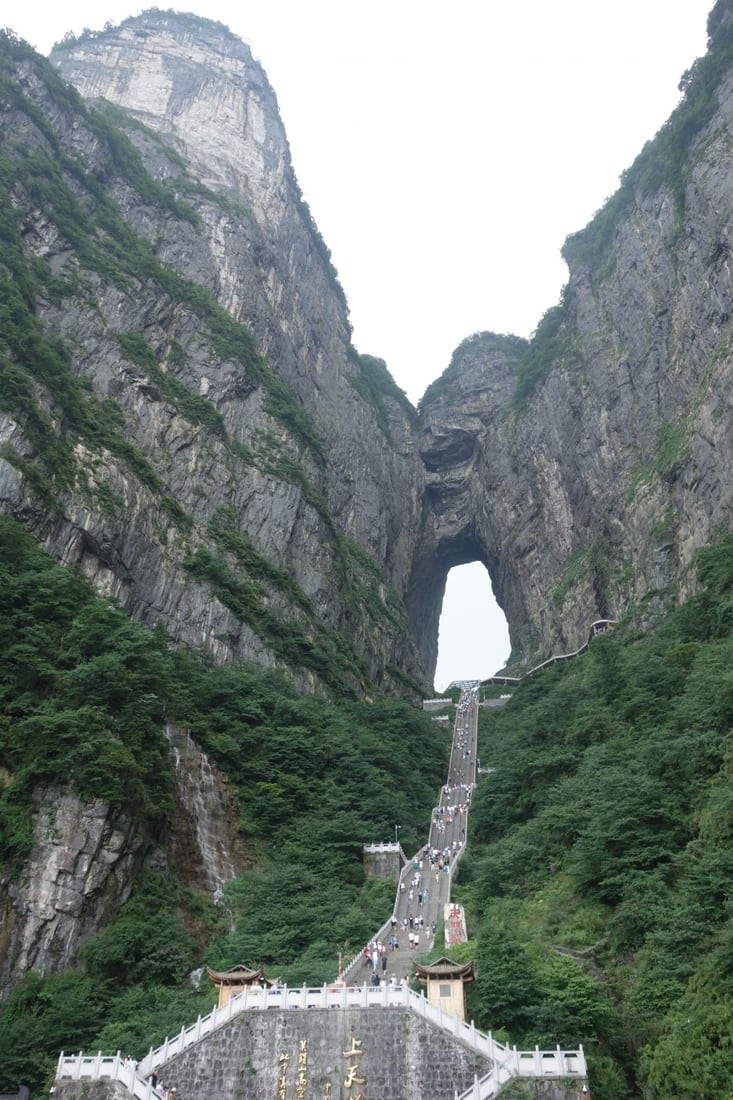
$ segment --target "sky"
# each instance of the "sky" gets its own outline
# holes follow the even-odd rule
[[[171,4],[159,3],[222,22],[248,42],[275,89],[301,188],[330,251],[348,300],[357,350],[384,358],[395,379],[414,403],[447,366],[453,350],[467,335],[484,330],[530,336],[544,312],[556,303],[568,275],[559,251],[567,235],[582,228],[618,186],[618,178],[679,102],[679,79],[706,47],[706,19],[714,0],[472,0],[186,0]],[[441,622],[436,686],[441,689],[454,679],[485,678],[503,665],[509,653],[508,634],[484,568],[476,563],[450,572]],[[68,31],[99,29],[150,7],[119,0],[6,0],[0,20],[45,54]]]

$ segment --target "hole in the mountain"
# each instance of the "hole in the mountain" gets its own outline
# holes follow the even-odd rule
[[[509,656],[510,645],[507,621],[494,596],[489,575],[483,564],[477,561],[468,564],[454,567],[448,573],[439,626],[438,655],[434,686],[441,692],[454,680],[483,680],[502,669]]]

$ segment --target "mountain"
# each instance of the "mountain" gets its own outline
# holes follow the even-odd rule
[[[324,686],[358,693],[397,681],[414,693],[426,681],[399,597],[406,589],[421,500],[420,464],[412,424],[415,413],[379,361],[358,356],[352,347],[344,295],[298,188],[273,93],[246,47],[221,26],[188,17],[153,12],[103,36],[58,50],[54,59],[67,75],[77,56],[81,91],[106,98],[101,108],[86,105],[50,66],[13,39],[5,39],[4,300],[13,322],[4,331],[3,460],[0,487],[3,509],[19,516],[59,561],[79,564],[95,585],[144,623],[162,626],[183,644],[208,647],[219,660],[238,656],[263,667],[287,667],[302,689]],[[113,74],[132,103],[123,115],[103,74]]]
[[[578,648],[593,618],[620,618],[641,606],[643,621],[650,622],[661,606],[683,600],[695,588],[693,562],[697,549],[731,524],[731,317],[733,313],[730,228],[733,221],[730,120],[733,108],[731,4],[719,2],[711,14],[709,51],[682,80],[683,98],[678,109],[623,176],[620,188],[586,228],[568,239],[563,250],[570,274],[560,302],[545,314],[530,342],[482,333],[468,338],[455,352],[450,366],[423,396],[421,452],[426,466],[426,521],[418,541],[413,574],[423,586],[440,579],[444,563],[479,559],[488,567],[497,598],[508,618],[515,661]],[[420,608],[414,607],[427,629],[436,622],[440,607]]]
[[[710,52],[685,76],[682,105],[623,177],[622,187],[585,230],[565,242],[570,277],[560,303],[545,315],[531,341],[478,333],[460,345],[444,375],[426,391],[418,418],[380,360],[354,352],[344,295],[297,185],[273,90],[247,47],[218,23],[158,10],[57,46],[51,59],[66,84],[29,52],[6,46],[8,73],[17,72],[6,128],[26,134],[23,148],[6,149],[16,177],[6,176],[14,213],[5,230],[25,274],[23,306],[69,377],[62,394],[36,375],[6,412],[1,497],[60,561],[74,562],[142,622],[162,624],[185,644],[205,644],[217,654],[288,668],[302,687],[348,682],[359,693],[371,683],[411,690],[428,685],[436,664],[438,622],[447,571],[455,564],[479,559],[486,565],[508,620],[515,665],[579,646],[592,620],[678,601],[693,589],[693,555],[729,517],[729,443],[726,428],[731,302],[728,231],[731,209],[727,148],[731,25],[729,6],[721,1],[710,16]],[[14,370],[22,369],[22,349],[10,347]],[[22,401],[34,405],[33,438]]]
[[[193,966],[264,960],[305,981],[328,970],[337,943],[357,941],[390,900],[360,877],[360,843],[392,835],[396,818],[418,843],[444,763],[441,736],[413,705],[431,686],[445,578],[453,564],[482,560],[509,621],[514,671],[579,646],[598,617],[622,623],[575,674],[525,683],[481,748],[502,786],[477,800],[477,854],[464,873],[484,964],[503,959],[515,1000],[503,1002],[479,981],[477,1016],[538,1042],[562,1016],[564,1042],[582,1041],[587,1026],[599,1042],[595,1096],[615,1100],[646,1087],[632,1034],[668,1053],[644,1055],[657,1100],[672,1094],[664,1066],[685,1017],[681,1007],[656,1029],[649,1020],[686,996],[707,1044],[694,952],[717,966],[726,955],[727,593],[733,457],[731,450],[733,2],[718,0],[709,19],[709,51],[683,79],[681,105],[624,175],[619,191],[565,247],[569,283],[530,341],[504,334],[469,335],[415,411],[379,359],[353,349],[345,296],[297,184],[274,93],[246,46],[219,23],[157,10],[60,44],[46,61],[10,33],[0,36],[0,548],[3,649],[0,780],[2,985],[9,995],[0,1033],[0,1065],[86,1042],[131,1046],[189,1021],[203,1003],[183,985]],[[529,957],[517,940],[542,923],[546,940],[592,966],[591,982]],[[673,953],[674,929],[650,900],[656,889],[694,929]],[[322,896],[338,889],[337,916],[324,921]],[[630,977],[638,953],[645,961],[647,985]],[[659,976],[672,955],[677,966],[668,989]],[[697,575],[698,550],[720,555]],[[567,1009],[582,997],[586,1016]]]

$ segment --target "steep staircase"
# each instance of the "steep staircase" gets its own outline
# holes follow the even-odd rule
[[[372,939],[387,943],[394,933],[400,946],[387,954],[387,971],[379,969],[380,985],[371,985],[372,970],[367,966],[362,949],[333,983],[317,988],[290,989],[286,986],[248,988],[160,1045],[137,1064],[118,1055],[59,1055],[56,1079],[117,1081],[140,1100],[155,1098],[151,1075],[175,1056],[244,1012],[280,1009],[303,1010],[322,1008],[404,1007],[423,1017],[492,1063],[491,1069],[455,1100],[491,1100],[510,1078],[586,1078],[586,1065],[583,1049],[518,1051],[506,1046],[435,1005],[408,987],[408,979],[414,974],[415,956],[433,945],[433,928],[442,928],[444,906],[450,901],[452,876],[464,850],[468,827],[468,812],[477,774],[478,693],[475,685],[465,685],[457,705],[448,775],[432,815],[428,841],[401,869],[393,912]],[[402,921],[423,917],[418,947],[410,949]],[[427,890],[428,897],[420,904],[416,895]],[[419,885],[412,885],[416,875],[420,876]],[[397,923],[393,934],[392,917]]]

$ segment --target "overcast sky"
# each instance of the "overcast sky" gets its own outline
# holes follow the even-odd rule
[[[529,336],[543,313],[556,303],[567,274],[559,252],[566,235],[581,228],[618,186],[618,178],[679,102],[679,77],[706,48],[706,18],[714,0],[473,0],[184,0],[172,6],[220,21],[248,42],[276,90],[300,185],[331,253],[349,302],[357,349],[384,358],[397,382],[414,402],[448,364],[453,349],[467,336],[482,329]],[[453,679],[486,677],[502,665],[509,652],[503,616],[491,608],[490,586],[483,567],[475,565],[451,572],[441,629],[437,687]],[[98,28],[144,10],[122,0],[9,0],[0,19],[45,54],[67,32]]]

